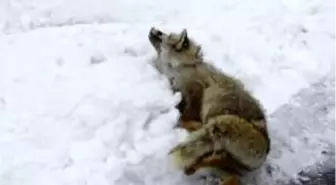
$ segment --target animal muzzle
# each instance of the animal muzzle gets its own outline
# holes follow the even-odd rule
[[[163,32],[153,27],[150,30],[149,35],[149,39],[154,48],[159,52],[161,51],[161,45],[163,38],[166,35]]]

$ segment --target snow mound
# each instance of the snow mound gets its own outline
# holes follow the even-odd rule
[[[297,91],[330,72],[329,68],[334,66],[335,33],[334,28],[334,1],[271,1],[259,0],[252,3],[244,1],[218,1],[214,0],[197,2],[189,0],[183,2],[146,0],[139,3],[129,0],[117,1],[97,0],[99,1],[76,0],[72,1],[13,0],[0,2],[0,76],[0,184],[9,185],[59,185],[164,184],[190,184],[201,183],[197,178],[186,177],[172,166],[167,156],[167,151],[185,136],[186,132],[172,128],[179,115],[174,107],[181,97],[170,92],[167,80],[156,72],[149,62],[154,53],[148,41],[147,36],[150,26],[156,26],[168,31],[179,31],[183,28],[187,28],[191,37],[202,44],[206,58],[224,71],[242,79],[248,87],[262,101],[269,115],[283,104]],[[295,168],[290,162],[301,157],[298,150],[281,155],[277,173],[280,178],[289,178],[307,164],[298,161]],[[288,143],[282,138],[290,138],[294,148],[301,149],[304,145],[296,136],[299,128],[276,124],[271,126],[272,130],[284,130],[277,136],[278,142]],[[321,132],[311,136],[316,143],[322,137]],[[313,147],[305,149],[310,155],[317,150]],[[308,163],[318,161],[319,157],[312,157]],[[272,156],[273,162],[277,164],[276,157]]]

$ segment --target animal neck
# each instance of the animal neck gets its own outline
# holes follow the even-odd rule
[[[171,64],[171,67],[175,68],[186,67],[195,67],[199,66],[202,62],[202,60],[197,58],[187,59],[180,59],[172,58],[174,59],[170,60]]]

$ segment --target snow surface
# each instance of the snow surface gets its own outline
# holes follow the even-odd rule
[[[205,57],[223,70],[242,79],[253,93],[261,100],[269,114],[287,101],[294,93],[328,73],[334,73],[335,47],[335,31],[334,24],[335,2],[331,0],[276,0],[272,1],[262,0],[249,1],[235,0],[180,1],[174,0],[167,1],[149,0],[136,1],[130,0],[92,0],[1,0],[0,8],[0,185],[83,185],[142,184],[151,185],[190,184],[201,183],[196,179],[186,177],[178,170],[173,167],[167,157],[167,151],[185,136],[185,132],[172,128],[179,114],[174,106],[179,100],[179,96],[171,92],[165,78],[159,75],[149,63],[150,58],[154,56],[154,51],[147,39],[149,28],[153,26],[169,31],[179,31],[183,28],[187,28],[190,36],[203,46]],[[306,166],[320,160],[319,156],[301,157],[302,153],[295,156],[283,152],[280,156],[272,155],[279,168],[277,178],[285,180]],[[300,148],[300,143],[291,132],[283,132],[283,142],[292,142]],[[285,129],[282,125],[270,125],[270,130]],[[318,142],[323,135],[317,135],[310,140]],[[314,148],[307,148],[309,155],[314,154]],[[287,159],[296,160],[295,167]],[[295,138],[290,141],[286,138]]]

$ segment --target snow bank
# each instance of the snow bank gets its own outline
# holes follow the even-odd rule
[[[69,184],[73,185],[90,184],[187,184],[200,183],[197,179],[187,178],[171,166],[166,156],[167,150],[185,136],[185,132],[172,129],[179,114],[173,107],[179,100],[179,95],[170,93],[167,81],[152,68],[148,62],[154,53],[147,39],[149,26],[157,26],[168,31],[179,31],[183,28],[187,28],[191,37],[195,38],[203,47],[206,58],[225,71],[242,79],[256,96],[260,98],[270,114],[288,100],[290,96],[313,81],[328,73],[330,67],[334,67],[334,37],[334,4],[332,0],[322,1],[267,1],[261,0],[250,3],[243,1],[162,1],[147,0],[138,2],[128,0],[118,1],[100,0],[96,1],[76,0],[70,1],[12,0],[0,2],[0,108],[0,184],[8,185]],[[286,178],[301,167],[292,168],[292,164],[283,163],[279,166],[278,175]],[[287,129],[280,125],[273,125],[272,129]],[[299,140],[295,140],[299,149],[302,145]],[[285,161],[288,155],[282,155],[280,160]]]

